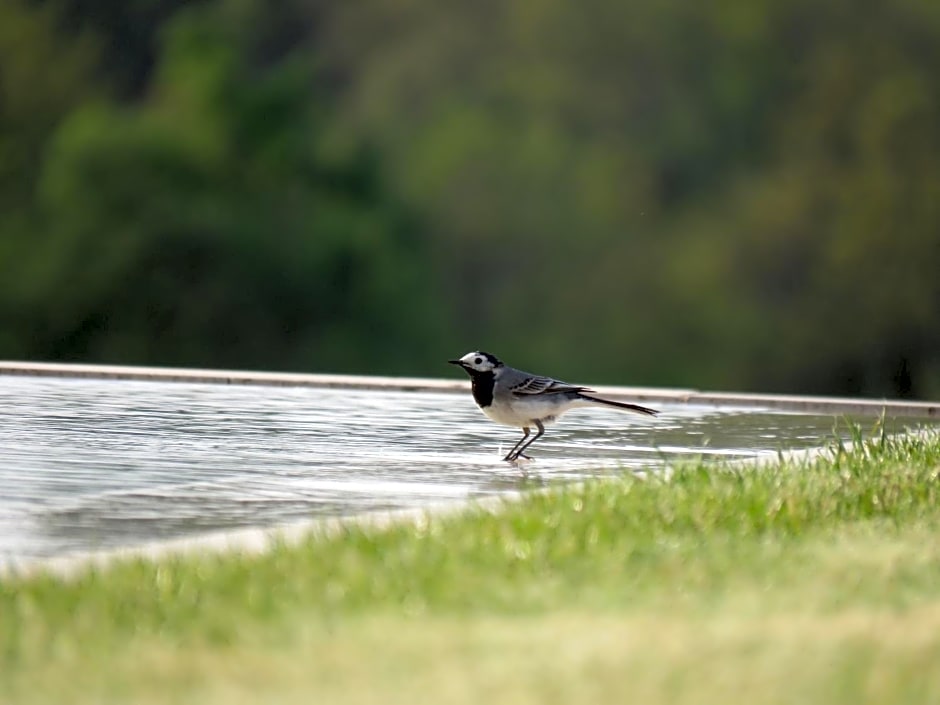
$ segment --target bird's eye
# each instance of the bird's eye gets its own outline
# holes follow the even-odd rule
[[[476,365],[482,364],[482,358],[480,357],[476,357],[474,361],[474,364],[478,364]]]

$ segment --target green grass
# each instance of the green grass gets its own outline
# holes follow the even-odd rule
[[[359,527],[255,557],[232,555],[124,562],[65,581],[45,576],[0,582],[0,703],[248,703],[556,703],[569,702],[708,703],[940,703],[940,432],[835,445],[826,457],[755,468],[689,465],[666,481],[625,478],[535,495],[494,513],[482,510],[379,530]]]

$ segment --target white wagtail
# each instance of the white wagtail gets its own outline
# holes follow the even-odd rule
[[[532,374],[507,366],[490,353],[477,351],[468,353],[459,359],[447,361],[463,368],[470,375],[473,398],[486,416],[498,423],[523,429],[524,435],[503,459],[509,462],[528,457],[523,452],[545,432],[545,425],[553,422],[569,409],[581,406],[602,405],[649,415],[657,415],[657,411],[641,406],[598,397],[591,389]],[[530,429],[533,425],[537,430],[536,435],[529,439]]]

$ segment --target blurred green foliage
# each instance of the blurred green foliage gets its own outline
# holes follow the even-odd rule
[[[931,0],[733,1],[713,4],[530,0],[516,2],[261,0],[2,0],[0,24],[0,357],[438,375],[444,358],[482,346],[518,364],[572,379],[768,391],[940,397],[940,52],[940,6]]]

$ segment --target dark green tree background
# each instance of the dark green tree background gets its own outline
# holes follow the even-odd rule
[[[812,3],[807,0],[739,0],[708,4],[527,0],[517,2],[260,0],[43,0],[2,0],[0,10],[0,357],[15,358],[438,375],[442,359],[478,346],[563,377],[610,382],[753,390],[940,397],[940,56],[940,7],[929,0]]]

